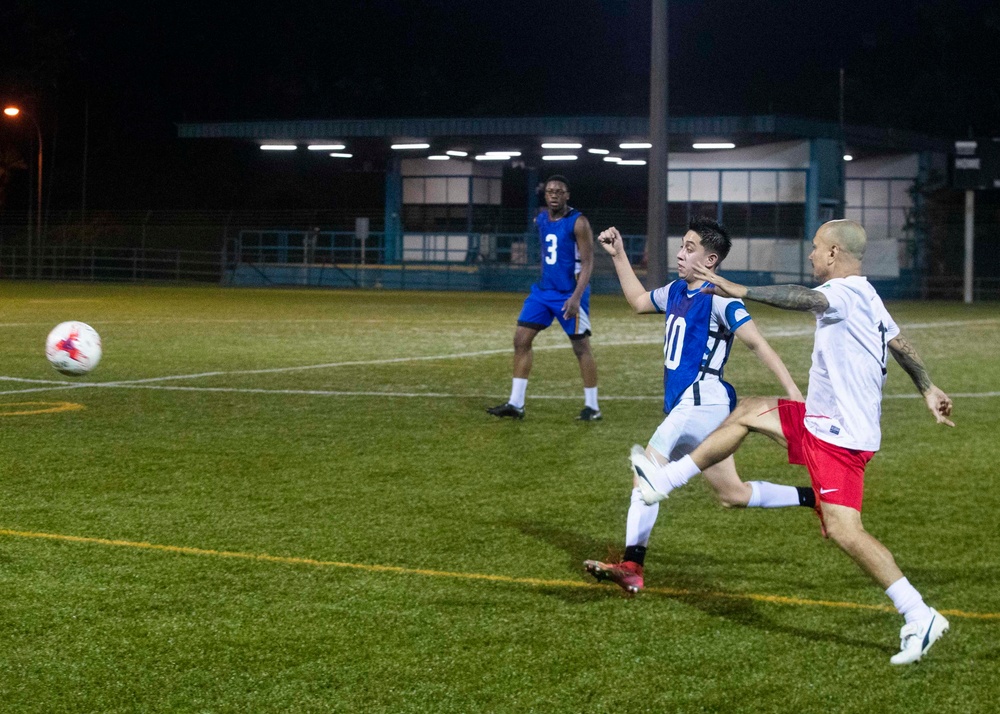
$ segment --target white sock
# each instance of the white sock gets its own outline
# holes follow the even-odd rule
[[[523,408],[525,403],[525,397],[528,380],[523,378],[518,378],[514,377],[512,381],[512,388],[510,397],[508,401],[512,405],[519,408]]]
[[[666,493],[673,489],[683,486],[701,471],[688,454],[677,461],[671,462],[660,468],[651,476],[650,480],[656,490]]]
[[[800,506],[797,488],[791,486],[775,484],[768,482],[751,481],[752,494],[747,507],[775,508],[795,506]]]
[[[642,500],[641,491],[637,488],[633,488],[626,523],[626,546],[637,545],[647,547],[651,531],[658,515],[659,503],[648,505]]]
[[[596,386],[591,388],[584,387],[585,399],[585,406],[591,408],[596,411],[599,411],[597,394],[598,390]]]
[[[921,595],[909,582],[904,576],[890,585],[885,592],[892,601],[898,612],[904,616],[906,623],[927,619],[931,617],[930,609],[924,602]]]

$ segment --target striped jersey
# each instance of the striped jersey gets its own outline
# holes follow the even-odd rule
[[[680,403],[694,406],[728,404],[731,410],[735,407],[736,395],[732,386],[723,380],[723,370],[729,355],[735,330],[752,318],[740,300],[707,294],[700,291],[707,282],[691,291],[684,280],[676,280],[651,292],[650,297],[655,309],[665,314],[664,361],[664,412],[668,413]]]

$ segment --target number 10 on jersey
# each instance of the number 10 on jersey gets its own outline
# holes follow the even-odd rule
[[[676,369],[680,365],[684,338],[686,330],[686,322],[684,317],[676,316],[672,314],[667,316],[665,327],[664,356],[664,365],[667,369],[672,370]]]

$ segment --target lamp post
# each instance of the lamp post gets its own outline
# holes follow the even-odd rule
[[[23,114],[29,118],[36,129],[37,143],[36,201],[34,221],[34,226],[31,226],[29,220],[28,250],[27,261],[29,278],[32,274],[32,241],[31,230],[34,229],[34,241],[40,256],[41,247],[42,207],[42,199],[43,143],[42,134],[38,122],[32,115],[24,112],[20,107],[9,105],[2,111],[7,118],[16,118]]]

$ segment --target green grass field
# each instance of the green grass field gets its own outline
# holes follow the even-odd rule
[[[868,470],[864,520],[931,604],[949,615],[953,628],[917,666],[891,667],[901,621],[880,589],[820,534],[808,509],[724,511],[698,478],[663,504],[647,558],[647,590],[633,599],[589,579],[580,562],[621,554],[631,475],[625,462],[631,443],[646,442],[662,417],[661,317],[632,315],[623,297],[596,297],[592,307],[604,422],[581,424],[582,390],[575,360],[561,331],[539,336],[524,422],[498,421],[483,412],[509,394],[512,328],[523,296],[0,283],[0,708],[0,712],[997,712],[1000,668],[1000,493],[999,489],[1000,324],[995,305],[897,303],[888,306],[929,366],[935,382],[955,397],[955,430],[936,425],[903,372],[893,365],[883,406],[883,449]],[[67,318],[87,321],[102,333],[105,356],[95,373],[75,381],[52,372],[42,353],[47,330]],[[812,345],[810,316],[756,307],[754,317],[804,389]],[[804,485],[808,476],[767,439],[751,437],[736,458],[743,476]],[[726,373],[741,395],[777,393],[771,374],[737,344]]]

